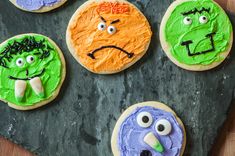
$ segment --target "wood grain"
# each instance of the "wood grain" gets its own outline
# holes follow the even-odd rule
[[[225,123],[223,128],[220,133],[220,136],[218,136],[217,141],[214,146],[211,153],[211,156],[235,156],[235,103],[232,105],[234,105],[229,114],[229,116],[226,122]]]
[[[32,156],[34,155],[24,149],[3,138],[4,137],[0,137],[0,156]]]

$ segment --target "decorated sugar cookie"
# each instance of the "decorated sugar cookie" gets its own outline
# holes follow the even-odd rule
[[[233,33],[232,26],[228,17],[222,8],[216,3],[212,0],[178,0],[174,2],[168,9],[162,20],[160,31],[160,38],[162,46],[165,52],[170,59],[177,65],[183,68],[188,70],[199,71],[207,70],[215,67],[222,63],[229,53],[230,52],[233,40]]]
[[[116,73],[129,67],[141,58],[146,52],[150,43],[152,33],[148,22],[144,15],[132,4],[124,0],[89,0],[78,9],[70,20],[67,30],[67,44],[70,51],[79,63],[92,72],[102,74],[107,74]]]
[[[169,107],[161,103],[157,102],[144,102],[132,106],[127,109],[121,116],[118,120],[113,131],[111,143],[114,156],[182,156],[183,154],[186,142],[186,136],[184,126],[180,119],[176,115]]]
[[[16,36],[7,40],[0,45],[0,100],[7,102],[10,107],[21,110],[28,110],[36,108],[46,104],[55,99],[58,94],[65,77],[65,63],[63,55],[61,51],[57,45],[50,39],[42,35],[36,34],[25,34]]]
[[[25,11],[43,13],[41,12],[47,12],[57,8],[64,4],[67,0],[10,0],[14,5],[20,9],[24,10]]]

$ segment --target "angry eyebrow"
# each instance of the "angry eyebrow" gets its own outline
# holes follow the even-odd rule
[[[106,20],[101,16],[100,15],[101,20],[106,23]]]
[[[186,12],[180,13],[185,16],[192,14],[200,13],[200,14],[205,11],[206,12],[210,13],[208,12],[210,12],[210,8],[206,9],[207,8],[202,7],[202,9],[200,10],[196,8],[193,10],[191,10]]]
[[[118,19],[116,20],[111,22],[111,24],[114,24],[120,22],[120,20]]]

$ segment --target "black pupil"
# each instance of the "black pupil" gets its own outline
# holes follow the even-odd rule
[[[113,28],[110,28],[111,33],[113,30]]]
[[[32,57],[30,57],[30,60],[33,61],[35,59]]]
[[[18,60],[18,63],[21,64],[23,62],[20,60]]]
[[[165,129],[164,125],[160,124],[159,123],[158,127],[157,127],[159,132],[161,132],[165,130]]]
[[[190,18],[187,18],[187,21],[190,21]]]
[[[104,28],[104,25],[101,25],[101,28]]]
[[[142,119],[142,120],[144,123],[148,123],[149,122],[149,118],[147,116],[143,116]]]
[[[206,20],[206,17],[203,17],[203,20]]]

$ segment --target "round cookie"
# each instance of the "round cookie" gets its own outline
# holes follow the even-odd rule
[[[12,3],[18,8],[25,11],[39,13],[47,12],[57,8],[63,5],[67,0],[8,0]]]
[[[66,38],[68,47],[71,53],[78,62],[87,69],[92,72],[100,74],[110,74],[119,72],[129,67],[139,60],[146,52],[150,43],[152,34],[150,26],[144,15],[132,4],[124,0],[90,0],[85,3],[75,12],[70,21],[67,30]]]
[[[160,28],[160,39],[162,47],[166,54],[170,59],[173,62],[178,66],[185,69],[195,71],[202,71],[211,69],[217,66],[222,63],[229,53],[231,49],[233,41],[233,31],[231,23],[228,17],[222,8],[216,3],[212,0],[175,0],[171,5],[166,12],[162,20]]]
[[[66,72],[65,61],[62,53],[58,46],[50,39],[48,37],[38,34],[23,34],[11,38],[7,40],[0,44],[0,99],[5,102],[11,107],[20,110],[29,110],[37,108],[46,104],[50,102],[55,99],[59,92],[65,77]]]
[[[177,116],[174,111],[167,106],[163,104],[158,102],[151,101],[137,104],[130,107],[121,115],[116,124],[112,136],[111,143],[112,149],[114,156],[150,156],[181,156],[183,155],[186,143],[186,135],[184,126],[181,120]]]

